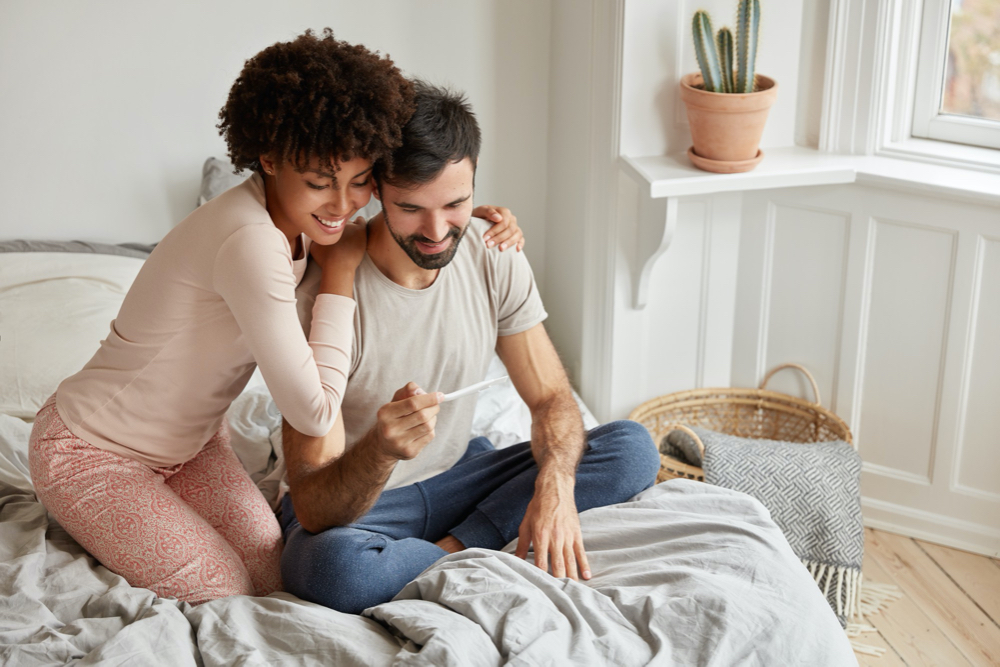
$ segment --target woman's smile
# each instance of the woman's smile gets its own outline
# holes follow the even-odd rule
[[[334,234],[342,231],[349,215],[337,218],[329,218],[325,216],[321,216],[313,213],[312,216],[319,224],[325,233]]]

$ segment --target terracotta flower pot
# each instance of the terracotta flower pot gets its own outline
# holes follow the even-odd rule
[[[683,76],[680,85],[682,99],[686,106],[694,146],[687,152],[695,166],[703,170],[721,173],[730,173],[750,171],[759,163],[764,153],[758,149],[768,113],[776,97],[777,85],[772,78],[756,74],[757,91],[752,93],[719,93],[706,91],[699,87],[704,83],[700,72]]]

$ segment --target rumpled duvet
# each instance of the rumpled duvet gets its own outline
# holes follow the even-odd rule
[[[594,577],[587,583],[555,578],[513,555],[513,543],[503,552],[472,549],[442,558],[411,582],[393,601],[368,609],[362,616],[345,615],[282,593],[263,598],[229,597],[195,607],[133,587],[89,557],[47,514],[31,492],[10,473],[0,475],[0,663],[20,666],[61,664],[224,665],[649,665],[855,665],[852,650],[832,611],[762,505],[749,496],[687,480],[669,481],[647,490],[628,503],[583,512],[581,520]]]
[[[513,555],[513,543],[501,553],[474,549],[447,556],[424,571],[392,601],[367,610],[363,615],[345,615],[282,593],[263,598],[229,597],[195,607],[134,587],[96,562],[50,517],[34,497],[26,460],[30,424],[9,414],[0,414],[0,665],[24,666],[75,663],[86,665],[564,665],[856,665],[850,645],[822,594],[762,505],[747,495],[680,479],[651,488],[627,503],[583,512],[581,522],[594,578],[584,583],[555,578]],[[248,386],[229,411],[234,449],[266,498],[276,498],[280,477],[280,417],[261,380]],[[474,428],[499,447],[524,440],[530,432],[530,415],[510,385],[494,387],[480,395]],[[102,291],[110,276],[122,296],[130,281],[97,262],[88,269]],[[92,296],[73,302],[90,308],[100,301]],[[488,377],[506,374],[497,359]],[[581,403],[587,428],[596,423]],[[41,401],[55,386],[34,394]]]

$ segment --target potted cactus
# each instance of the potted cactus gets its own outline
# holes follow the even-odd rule
[[[700,169],[721,173],[732,173],[752,170],[764,156],[759,146],[768,112],[776,96],[777,85],[774,79],[755,73],[760,16],[760,0],[738,0],[737,23],[734,35],[726,26],[714,34],[709,14],[701,9],[694,14],[692,27],[696,54],[701,72],[685,75],[681,80],[681,97],[686,105],[693,143],[687,154],[694,165]]]

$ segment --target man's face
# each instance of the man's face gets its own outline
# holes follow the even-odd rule
[[[447,164],[433,181],[408,188],[396,187],[383,182],[380,197],[386,225],[394,239],[416,265],[424,269],[440,269],[452,260],[467,229],[473,208],[473,188],[474,172],[471,160],[467,158],[459,162]]]

